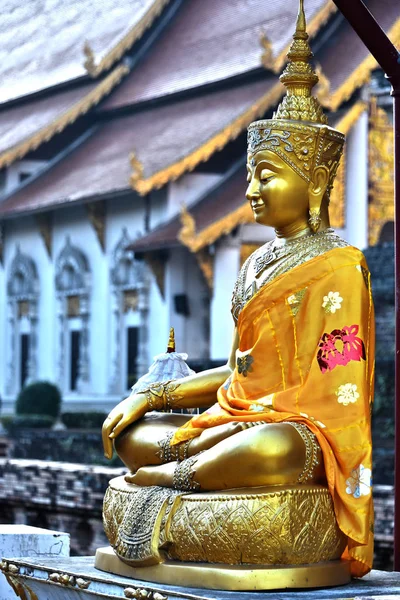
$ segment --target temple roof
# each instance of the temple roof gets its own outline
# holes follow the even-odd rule
[[[378,67],[376,62],[363,43],[345,19],[341,16],[340,24],[328,40],[315,52],[317,62],[321,64],[323,73],[330,82],[330,89],[328,106],[335,110],[345,101],[349,99],[353,92],[368,81],[372,70]],[[369,0],[368,7],[382,28],[396,46],[400,46],[400,2],[396,0]]]
[[[267,36],[272,38],[276,65],[282,60],[286,43],[273,32],[281,31],[286,18],[293,24],[295,0],[286,3],[284,13],[280,2],[274,0],[266,12],[264,0],[249,0],[245,3],[222,0],[185,2],[145,59],[129,74],[120,86],[115,87],[127,72],[126,66],[116,67],[102,82],[92,83],[20,106],[0,111],[0,167],[20,158],[92,108],[113,89],[109,100],[104,101],[97,114],[102,117],[97,132],[50,169],[0,203],[0,215],[34,211],[80,199],[98,197],[131,187],[143,195],[193,169],[238,136],[251,121],[263,115],[277,104],[284,90],[271,70],[258,70],[251,82],[232,77],[260,66],[261,49],[258,34],[263,23],[261,15],[269,12],[265,24]],[[344,19],[337,15],[329,27],[335,26],[335,31],[320,37],[315,55],[327,80],[324,90],[319,90],[326,104],[334,110],[367,80],[376,63]],[[400,7],[397,0],[370,0],[368,6],[386,31],[390,30],[393,40],[400,43]],[[176,96],[154,106],[149,102],[137,108],[132,114],[112,120],[112,113],[104,114],[104,110],[150,99],[160,94],[166,96],[192,86],[202,88],[196,95]],[[315,30],[331,12],[334,3],[310,0],[306,4]],[[228,79],[223,88],[203,85],[222,77]],[[244,4],[251,21],[241,27],[245,20],[241,12]],[[221,22],[230,32],[221,42]],[[291,35],[293,27],[287,24],[284,31]],[[160,0],[150,5],[162,9]],[[164,64],[164,55],[170,57]],[[254,14],[248,9],[251,4]],[[149,0],[143,0],[148,7]]]
[[[288,0],[284,3],[273,0],[266,5],[265,0],[249,0],[242,2],[227,0],[201,0],[201,2],[186,2],[178,12],[170,26],[145,59],[134,72],[104,105],[104,109],[112,109],[169,95],[231,78],[262,67],[263,49],[259,37],[264,31],[270,43],[275,67],[279,68],[282,64],[292,35],[298,9],[298,0]],[[309,34],[314,35],[335,9],[335,5],[329,0],[308,0],[306,6]]]
[[[27,153],[35,149],[42,143],[50,139],[71,124],[80,116],[84,114],[101,101],[121,79],[127,71],[126,66],[118,66],[100,82],[92,82],[48,96],[35,99],[29,103],[10,107],[5,110],[0,111],[0,168],[10,164],[15,160],[23,158]]]
[[[129,248],[136,252],[148,252],[173,247],[183,243],[192,251],[196,252],[204,247],[213,243],[223,235],[228,233],[241,223],[253,221],[253,217],[248,203],[245,198],[246,178],[245,161],[241,161],[234,166],[217,185],[205,194],[187,209],[166,223],[161,225],[145,236],[134,242]]]
[[[115,119],[105,124],[67,156],[33,181],[0,202],[0,217],[10,213],[29,212],[78,200],[129,188],[132,169],[129,158],[133,150],[137,149],[137,157],[143,170],[131,184],[139,193],[146,193],[150,182],[153,187],[161,187],[165,179],[177,178],[183,170],[189,170],[209,157],[220,145],[224,145],[229,138],[234,139],[246,126],[249,121],[263,113],[266,105],[276,103],[276,91],[270,79],[247,86],[217,92],[141,112],[135,115]],[[263,102],[253,105],[253,98],[263,98]],[[193,161],[191,165],[181,162],[189,159]],[[178,167],[173,168],[178,158]]]
[[[105,69],[109,69],[141,36],[169,0],[85,0],[55,0],[45,3],[40,0],[30,0],[26,3],[19,0],[6,0],[2,5],[1,15],[2,25],[0,33],[0,103],[32,93],[86,75],[84,45],[87,40],[89,46],[86,58],[90,58],[88,65],[96,76]]]

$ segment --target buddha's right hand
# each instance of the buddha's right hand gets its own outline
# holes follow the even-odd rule
[[[113,441],[127,426],[143,417],[149,409],[145,394],[140,393],[138,394],[133,394],[118,404],[110,413],[103,424],[102,431],[102,438],[105,458],[111,459],[113,454]]]

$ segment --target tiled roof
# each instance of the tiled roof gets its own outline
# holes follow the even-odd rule
[[[352,95],[355,90],[368,81],[372,70],[379,67],[363,43],[343,17],[340,26],[322,46],[316,54],[317,61],[321,64],[323,72],[330,82],[331,107],[335,110]],[[382,28],[391,38],[395,45],[400,46],[400,0],[369,0],[368,7]]]
[[[267,11],[264,0],[251,0],[241,3],[228,0],[203,0],[186,4],[147,57],[102,106],[102,110],[115,109],[184,91],[246,73],[262,66],[261,60],[262,52],[259,36],[263,30],[271,43],[274,60],[270,67],[279,72],[284,61],[284,54],[292,35],[299,0],[287,0],[282,11],[282,2],[269,2]],[[376,64],[363,43],[345,19],[338,16],[340,23],[338,27],[316,52],[316,61],[321,64],[323,74],[329,79],[332,108],[336,110],[359,87],[368,80],[369,74]],[[400,44],[400,2],[396,0],[369,0],[368,6],[384,30],[390,34],[395,44]],[[317,1],[306,3],[309,32],[316,31],[327,19],[334,9],[333,1]]]
[[[125,51],[137,39],[165,5],[167,0],[73,0],[53,0],[47,3],[40,0],[2,0],[1,7],[0,51],[0,103],[32,93],[57,84],[71,80],[86,74],[84,48],[85,41],[89,43],[96,64],[103,64],[106,69],[122,56],[120,50]]]
[[[143,62],[109,100],[105,103],[104,108],[115,108],[140,102],[223,80],[248,72],[262,66],[261,58],[263,50],[260,41],[260,35],[264,30],[272,46],[272,55],[281,61],[291,39],[298,9],[298,0],[271,0],[267,3],[263,0],[202,0],[184,3],[173,21]],[[336,8],[331,0],[307,0],[306,5],[309,31],[312,35]]]
[[[234,138],[241,130],[229,130],[237,117],[253,106],[253,98],[259,98],[271,85],[267,80],[244,87],[239,87],[221,92],[215,92],[196,98],[142,112],[138,114],[113,120],[105,125],[80,146],[39,178],[0,203],[0,216],[12,213],[32,211],[96,195],[129,188],[132,168],[128,159],[134,150],[143,168],[143,177],[147,181],[200,147],[204,147],[216,132],[227,132]]]
[[[101,81],[92,82],[72,89],[38,99],[29,103],[0,110],[0,168],[10,164],[16,159],[20,159],[43,143],[62,131],[103,99],[121,79],[127,72],[127,67],[119,65]]]

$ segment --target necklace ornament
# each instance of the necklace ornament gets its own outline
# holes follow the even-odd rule
[[[280,275],[287,272],[296,267],[335,248],[347,247],[348,243],[339,237],[332,228],[328,228],[315,234],[310,234],[288,242],[284,246],[276,247],[276,240],[267,243],[249,257],[243,265],[235,285],[232,298],[232,315],[236,323],[242,309],[257,291]],[[246,288],[246,277],[251,264],[253,267],[255,278],[250,285]],[[269,266],[269,271],[264,279],[260,280],[260,276]],[[257,286],[256,279],[260,282]]]
[[[270,242],[265,252],[260,256],[256,257],[254,267],[256,279],[262,274],[265,269],[275,262],[288,256],[296,252],[298,248],[303,246],[306,239],[318,234],[309,233],[309,234],[303,236],[287,242],[281,246],[276,245],[276,240]],[[333,233],[333,229],[326,229],[319,234]]]

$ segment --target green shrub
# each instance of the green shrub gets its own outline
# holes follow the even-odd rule
[[[54,417],[47,415],[25,414],[19,414],[21,415],[4,416],[1,420],[4,427],[8,433],[12,433],[18,430],[27,428],[32,429],[32,428],[37,429],[42,428],[40,429],[48,428],[52,427],[55,421]]]
[[[98,411],[93,411],[89,412],[66,412],[61,415],[61,420],[64,425],[69,429],[99,429],[102,427],[103,423],[107,416],[107,413]]]
[[[39,381],[28,385],[22,389],[18,396],[16,404],[16,415],[23,415],[34,414],[39,415],[47,415],[57,419],[60,412],[61,404],[61,394],[57,386],[51,383]]]

